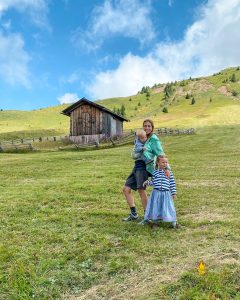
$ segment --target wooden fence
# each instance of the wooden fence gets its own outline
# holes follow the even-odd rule
[[[17,151],[26,150],[30,151],[37,150],[33,147],[32,143],[40,142],[53,141],[53,142],[62,141],[68,142],[73,145],[70,147],[77,149],[83,149],[100,148],[100,144],[106,147],[108,146],[123,145],[128,144],[133,142],[134,138],[135,130],[127,130],[129,131],[124,131],[123,136],[116,137],[112,138],[103,138],[99,140],[92,141],[87,144],[80,144],[74,143],[70,140],[69,136],[61,136],[43,137],[39,137],[20,139],[9,141],[0,141],[0,152],[11,151]],[[185,129],[158,128],[155,131],[157,135],[176,135],[195,134],[195,128]],[[65,148],[70,148],[69,147],[59,147],[59,151]]]
[[[35,150],[35,149],[31,143],[18,143],[11,141],[13,142],[0,142],[0,152],[12,152],[27,151],[31,151]]]

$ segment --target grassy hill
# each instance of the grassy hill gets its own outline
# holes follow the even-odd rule
[[[126,108],[127,117],[132,121],[129,123],[125,123],[125,128],[136,128],[141,126],[141,122],[145,117],[149,117],[153,119],[157,127],[179,127],[183,128],[190,127],[198,127],[210,125],[234,124],[239,123],[240,103],[240,72],[239,68],[230,68],[208,77],[184,80],[180,82],[176,82],[172,84],[172,93],[166,100],[164,91],[165,85],[157,85],[149,90],[150,96],[147,98],[147,93],[135,95],[127,98],[107,99],[98,102],[106,106],[111,109],[118,108],[123,104]],[[230,81],[234,73],[236,76],[236,82]],[[161,112],[165,106],[168,110],[168,113]],[[193,96],[195,100],[195,104],[191,105]],[[232,96],[233,91],[237,92],[237,96]],[[191,97],[186,99],[187,94]]]
[[[17,154],[1,153],[0,206],[1,231],[0,246],[0,298],[4,300],[13,299],[62,299],[66,300],[95,299],[153,299],[190,299],[240,299],[240,291],[239,212],[240,208],[239,171],[240,139],[238,126],[231,125],[200,128],[195,136],[167,136],[161,138],[175,175],[178,193],[178,197],[175,202],[179,223],[184,226],[179,230],[174,230],[163,224],[156,230],[133,223],[122,222],[122,218],[128,214],[128,208],[121,191],[125,179],[131,170],[133,162],[130,156],[131,145],[109,149],[94,151],[64,151]],[[202,276],[197,273],[197,264],[202,260],[207,264],[207,274]],[[138,214],[143,215],[139,198],[135,192]]]
[[[171,88],[171,94],[166,99],[164,90],[166,86],[165,84],[157,84],[153,87],[148,89],[147,93],[140,93],[127,97],[114,98],[98,101],[98,103],[110,109],[117,109],[124,105],[126,110],[126,117],[132,121],[124,124],[125,129],[136,128],[140,127],[143,119],[149,117],[153,119],[157,127],[176,127],[180,128],[199,127],[212,125],[239,124],[240,106],[240,71],[239,67],[226,69],[209,77],[190,79],[178,82],[172,83]],[[61,135],[67,134],[69,130],[69,118],[59,113],[68,106],[67,104],[30,111],[0,111],[0,139],[10,139],[22,137]],[[165,106],[169,113],[161,112]],[[195,104],[191,105],[193,97],[195,100]],[[235,73],[235,80],[233,77]]]

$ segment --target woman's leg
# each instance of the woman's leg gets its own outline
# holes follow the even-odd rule
[[[131,188],[127,186],[124,186],[122,192],[123,190],[123,193],[126,199],[129,206],[130,207],[135,207],[135,204],[133,196],[131,192]]]
[[[123,193],[126,199],[130,209],[130,214],[127,218],[123,218],[123,221],[130,221],[135,220],[139,217],[138,216],[135,205],[133,196],[131,192],[131,188],[127,186],[124,186],[123,189]]]
[[[147,203],[148,200],[146,191],[143,189],[138,189],[138,192],[140,196],[142,204],[144,211],[145,211]]]

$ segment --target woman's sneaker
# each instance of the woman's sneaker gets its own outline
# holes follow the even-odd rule
[[[124,221],[133,221],[138,219],[138,215],[137,214],[135,215],[131,213],[130,213],[128,217],[126,218],[121,219]]]

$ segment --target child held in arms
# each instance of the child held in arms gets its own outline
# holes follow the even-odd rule
[[[135,134],[134,149],[133,147],[132,154],[132,158],[135,160],[142,160],[147,164],[151,163],[154,160],[148,160],[144,155],[144,151],[146,150],[145,143],[147,141],[147,137],[146,132],[142,129],[138,129]]]

